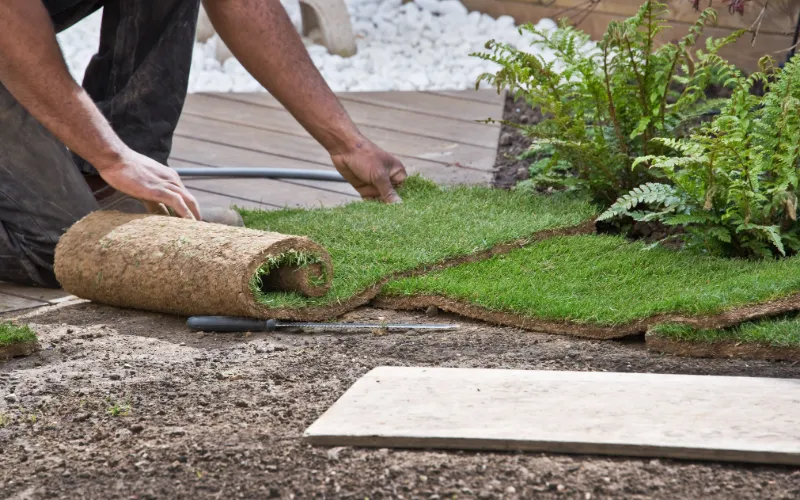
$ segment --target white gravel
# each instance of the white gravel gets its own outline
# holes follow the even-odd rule
[[[518,34],[513,18],[505,16],[495,19],[487,15],[468,11],[458,0],[417,0],[404,4],[399,0],[346,0],[357,41],[358,53],[349,59],[329,54],[325,47],[306,41],[307,48],[315,64],[334,91],[439,90],[474,88],[476,78],[482,73],[493,68],[493,64],[468,55],[482,50],[487,39],[509,42],[518,48],[539,53],[546,58],[555,57],[531,46],[532,37]],[[217,38],[216,34],[205,43],[195,43],[190,78],[190,92],[212,91],[221,92],[250,92],[263,90],[234,57],[220,62],[215,58]],[[98,41],[101,16],[99,12],[57,36],[73,77],[80,81],[91,56],[95,53]],[[282,0],[296,27],[300,25],[297,0]],[[552,20],[544,19],[537,24],[538,29],[549,30],[557,27]]]

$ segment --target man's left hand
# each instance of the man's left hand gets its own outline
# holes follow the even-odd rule
[[[398,159],[378,147],[366,138],[361,138],[342,151],[332,152],[331,157],[334,165],[342,175],[359,193],[365,199],[378,199],[386,203],[401,203],[402,201],[395,188],[401,185],[407,177],[406,169]]]

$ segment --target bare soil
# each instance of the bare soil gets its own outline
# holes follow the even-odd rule
[[[509,125],[502,124],[494,170],[493,185],[498,188],[507,189],[511,188],[520,181],[529,178],[528,170],[531,160],[518,160],[519,155],[529,149],[531,142],[521,131]],[[522,98],[515,98],[511,93],[507,93],[504,108],[503,117],[504,121],[518,124],[531,125],[539,122],[543,117],[541,113],[537,108],[533,108]]]
[[[800,364],[759,361],[681,358],[648,353],[640,337],[627,341],[583,340],[472,323],[459,318],[361,308],[344,318],[363,321],[460,322],[464,328],[454,332],[369,334],[289,333],[242,335],[207,335],[188,331],[182,318],[124,310],[84,303],[50,310],[28,320],[41,336],[42,352],[0,364],[0,497],[7,498],[498,498],[800,498],[800,470],[785,467],[564,455],[314,448],[301,441],[302,432],[359,377],[377,365],[398,365],[676,373],[783,377],[800,377]]]

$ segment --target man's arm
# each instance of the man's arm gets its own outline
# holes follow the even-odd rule
[[[343,176],[366,198],[379,198],[387,202],[401,201],[394,188],[406,178],[405,168],[396,158],[377,147],[360,133],[311,60],[306,49],[279,0],[204,0],[206,11],[217,32],[239,61],[295,118],[316,140],[328,150],[334,164]]]
[[[147,203],[151,209],[162,203],[183,217],[200,218],[197,202],[183,185],[179,177],[173,170],[131,150],[116,134],[88,95],[71,77],[61,54],[50,18],[41,0],[1,0],[0,5],[0,81],[26,110],[72,151],[92,164],[108,184],[122,192]]]

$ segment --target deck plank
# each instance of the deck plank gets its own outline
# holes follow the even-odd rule
[[[266,210],[274,210],[279,207],[260,203],[245,199],[223,195],[207,191],[202,188],[191,188],[190,186],[189,191],[194,195],[201,207],[204,206],[225,207],[229,208],[234,207],[249,209]]]
[[[366,126],[358,124],[361,131],[380,147],[393,154],[402,156],[434,161],[444,164],[458,164],[466,167],[484,170],[492,170],[496,154],[496,146],[491,148],[476,146]],[[311,137],[293,118],[286,110],[256,106],[236,101],[217,99],[207,96],[193,96],[193,105],[185,110],[181,122],[193,117],[205,120],[215,120],[228,125],[237,125],[256,128],[264,131],[277,133],[283,136],[284,140],[288,137],[298,137],[314,141]],[[326,154],[323,148],[319,146],[319,150]]]
[[[26,299],[54,304],[62,301],[67,298],[72,297],[68,293],[61,289],[55,289],[23,286],[4,282],[0,282],[0,294],[17,296]]]
[[[494,149],[496,148],[499,131],[499,125],[421,114],[400,109],[391,109],[379,105],[357,101],[341,100],[342,104],[354,122],[361,126],[367,126],[419,136]],[[191,96],[193,100],[201,100],[205,98],[232,100],[282,110],[283,106],[269,93],[241,93],[198,95]],[[460,107],[451,104],[451,108]]]
[[[444,96],[419,92],[354,92],[339,94],[339,98],[343,103],[352,102],[365,103],[390,109],[404,110],[423,115],[443,117],[471,122],[489,119],[502,120],[503,109],[502,105],[478,101],[464,102],[455,101]]]
[[[276,156],[265,153],[216,144],[185,137],[176,137],[173,146],[170,164],[181,162],[187,166],[224,167],[271,168],[325,170],[336,171],[332,165],[320,165],[290,158]],[[294,179],[290,181],[280,181],[320,189],[355,197],[360,196],[349,183],[324,181],[302,180]]]
[[[49,303],[45,301],[32,299],[4,293],[0,293],[0,314],[5,313],[22,310],[45,306],[49,305]]]
[[[495,105],[502,105],[505,98],[504,94],[499,94],[493,89],[479,89],[481,90],[441,91],[430,91],[429,93],[434,95],[469,101],[477,102]]]
[[[303,207],[308,208],[334,206],[356,201],[357,197],[271,179],[241,178],[208,178],[186,177],[183,182],[187,187],[228,197],[234,197],[261,205],[267,205],[273,208],[296,207]],[[175,162],[182,166],[197,166],[187,162]]]
[[[269,154],[274,156],[295,159],[322,166],[331,166],[330,157],[322,146],[310,137],[299,137],[240,125],[220,122],[212,119],[183,114],[175,136],[198,140],[209,143]],[[398,155],[409,173],[418,173],[432,180],[445,184],[485,184],[491,180],[491,171],[462,168],[441,163]]]

